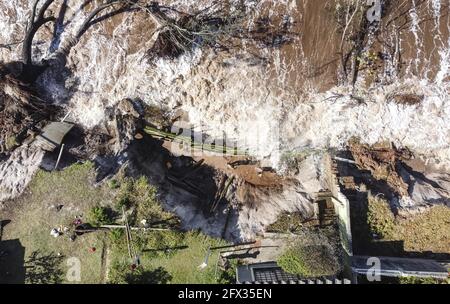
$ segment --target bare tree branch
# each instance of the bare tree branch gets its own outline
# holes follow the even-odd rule
[[[40,0],[35,0],[31,17],[29,22],[23,43],[22,54],[22,60],[25,66],[32,66],[32,46],[34,37],[39,29],[41,27],[45,24],[49,22],[53,22],[56,20],[53,16],[45,17],[45,12],[54,1],[55,0],[47,0],[40,9],[37,18],[36,15],[37,6]]]

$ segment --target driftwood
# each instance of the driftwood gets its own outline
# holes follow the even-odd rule
[[[22,48],[22,61],[26,67],[32,66],[32,46],[34,37],[39,29],[48,22],[53,22],[57,19],[53,16],[44,17],[47,10],[54,1],[55,0],[46,0],[37,12],[37,7],[40,1],[41,0],[35,0],[27,29],[23,43]]]
[[[269,17],[256,20],[254,28],[250,31],[246,22],[249,13],[246,8],[245,3],[231,7],[227,1],[217,1],[210,6],[200,11],[194,12],[181,12],[171,7],[162,5],[157,2],[152,2],[144,8],[150,14],[157,26],[157,38],[153,47],[148,50],[148,58],[153,59],[161,57],[175,58],[195,47],[210,47],[218,51],[228,51],[234,48],[240,48],[243,41],[249,41],[260,47],[279,47],[293,42],[297,34],[290,31],[293,25],[288,20],[280,26],[274,24]]]
[[[211,207],[211,212],[215,212],[217,209],[220,203],[224,198],[229,188],[233,182],[234,180],[234,176],[233,176],[229,178],[228,177],[224,177],[221,182],[219,188],[217,192],[214,200]]]
[[[171,175],[166,176],[170,182],[175,186],[180,188],[190,193],[199,198],[205,198],[206,196],[204,192],[194,185],[193,185],[187,181],[186,180],[182,181],[175,177]]]

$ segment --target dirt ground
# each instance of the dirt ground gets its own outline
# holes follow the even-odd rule
[[[235,162],[247,160],[248,158],[244,156],[227,156],[219,155],[209,152],[201,152],[195,150],[194,156],[186,153],[186,156],[193,156],[193,159],[198,162],[201,161],[206,165],[221,171],[229,176],[234,176],[245,181],[246,182],[255,186],[270,187],[277,187],[281,185],[284,178],[271,171],[264,171],[258,164],[242,165],[237,166],[234,168],[229,165]],[[164,147],[170,151],[171,149],[172,142],[168,141],[164,141],[163,147]]]

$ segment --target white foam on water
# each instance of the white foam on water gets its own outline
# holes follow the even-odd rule
[[[448,161],[446,154],[437,150],[446,149],[448,132],[448,101],[449,43],[448,39],[438,50],[440,57],[440,67],[435,80],[406,78],[396,85],[366,92],[364,96],[370,102],[362,105],[356,104],[351,98],[345,97],[333,103],[328,98],[337,92],[348,96],[348,88],[334,88],[328,92],[317,93],[309,81],[299,87],[288,87],[288,74],[293,68],[279,50],[262,49],[263,54],[269,56],[272,62],[271,66],[252,66],[237,60],[225,66],[221,64],[227,60],[198,49],[175,60],[161,59],[152,64],[145,60],[145,51],[151,43],[142,42],[131,54],[130,40],[123,38],[133,32],[134,16],[126,16],[115,29],[112,36],[105,35],[104,26],[97,26],[89,31],[71,53],[69,61],[73,76],[61,86],[44,77],[43,85],[57,103],[64,95],[64,91],[70,81],[78,81],[78,88],[71,93],[68,102],[77,120],[87,127],[94,127],[104,119],[104,108],[113,104],[124,98],[139,98],[150,104],[155,104],[170,109],[181,106],[188,114],[194,126],[205,126],[212,136],[220,136],[225,132],[227,137],[238,141],[258,158],[269,158],[276,167],[280,156],[284,150],[311,148],[321,149],[342,147],[350,136],[358,136],[369,143],[381,140],[389,140],[417,151],[426,154],[425,146],[433,156],[442,155],[444,163]],[[26,21],[31,1],[10,1],[2,3],[3,8],[0,25],[2,41],[13,35],[16,40]],[[406,86],[413,90],[424,91],[425,102],[419,107],[402,106],[387,102],[388,96]],[[269,5],[269,15],[280,13],[280,9],[295,16],[303,13],[294,1],[285,0],[274,3],[265,0],[260,3],[248,1],[249,7],[260,9],[265,5]],[[70,1],[74,21],[68,24],[59,38],[62,43],[73,34],[82,22],[86,12],[78,10],[81,1]],[[424,57],[420,55],[424,34],[421,30],[417,13],[414,8],[410,13],[412,20],[411,29],[418,48],[417,57],[411,58],[416,64]],[[184,0],[168,2],[180,8],[191,9],[196,5],[205,7],[211,1],[205,0],[198,3]],[[432,14],[437,15],[441,8],[441,1],[434,0],[431,4]],[[272,136],[273,130],[279,130],[280,136]],[[4,13],[14,11],[15,17]],[[15,52],[11,52],[11,58],[18,56]],[[427,111],[436,108],[440,111]],[[301,91],[308,93],[296,94]]]
[[[160,59],[152,63],[146,61],[146,52],[152,43],[150,29],[138,30],[139,15],[126,14],[112,32],[105,24],[97,25],[89,30],[69,55],[67,67],[70,71],[67,79],[56,81],[50,70],[39,82],[54,102],[67,104],[78,122],[88,128],[98,125],[105,117],[105,108],[125,98],[138,98],[149,104],[161,106],[170,111],[180,108],[186,111],[192,124],[204,130],[213,137],[221,138],[224,132],[226,137],[237,141],[255,157],[265,160],[276,168],[281,168],[281,159],[284,153],[343,148],[352,136],[360,137],[362,141],[371,144],[384,140],[393,142],[398,146],[406,146],[425,158],[450,168],[450,128],[449,39],[436,34],[440,43],[436,43],[436,50],[439,54],[439,68],[435,79],[428,79],[428,70],[424,74],[398,79],[391,85],[356,90],[366,103],[359,103],[349,96],[354,91],[347,87],[336,87],[321,93],[310,79],[291,79],[297,68],[308,68],[308,58],[304,58],[300,43],[290,55],[296,58],[286,58],[286,53],[278,49],[261,49],[257,55],[269,58],[270,64],[258,65],[252,64],[255,59],[243,50],[238,56],[217,55],[210,51],[197,49],[174,60]],[[21,40],[32,0],[8,0],[0,2],[0,43]],[[260,11],[265,4],[272,15],[282,12],[295,18],[304,14],[303,7],[293,0],[273,1],[265,0],[261,3],[246,1],[249,7]],[[413,58],[404,58],[412,69],[424,58],[424,34],[421,30],[418,13],[413,11],[411,15],[413,22],[411,28],[418,51]],[[82,0],[68,1],[75,16],[58,38],[63,45],[80,25],[86,12],[78,10]],[[412,93],[425,96],[420,105],[401,105],[390,101],[393,94]],[[181,9],[206,6],[213,1],[167,0]],[[242,218],[261,215],[254,210],[248,210],[240,215],[241,230],[253,230],[252,223]],[[0,58],[4,60],[19,59],[20,45],[9,51],[0,48]],[[444,1],[433,0],[431,9],[436,15]],[[278,215],[270,213],[263,223],[256,223],[259,230]],[[281,207],[292,211],[297,205],[289,193],[289,206]],[[36,46],[42,49],[40,53],[51,57],[52,50],[45,46]],[[257,16],[248,13],[253,19],[248,23],[253,26]],[[308,191],[315,192],[321,189],[311,187]],[[441,18],[444,23],[449,21],[447,16]],[[76,84],[75,89],[69,90],[71,84]],[[286,199],[280,194],[280,201]]]

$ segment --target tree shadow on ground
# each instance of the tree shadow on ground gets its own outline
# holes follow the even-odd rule
[[[37,251],[32,252],[25,264],[26,271],[25,282],[29,284],[54,284],[61,283],[63,276],[64,272],[61,268],[61,264],[64,258],[62,255],[58,255],[54,252],[47,254],[40,252],[42,251],[37,250]]]
[[[126,275],[125,280],[128,284],[167,284],[172,280],[172,276],[162,267],[159,267],[153,270],[149,270],[141,271],[137,273],[130,273]]]

